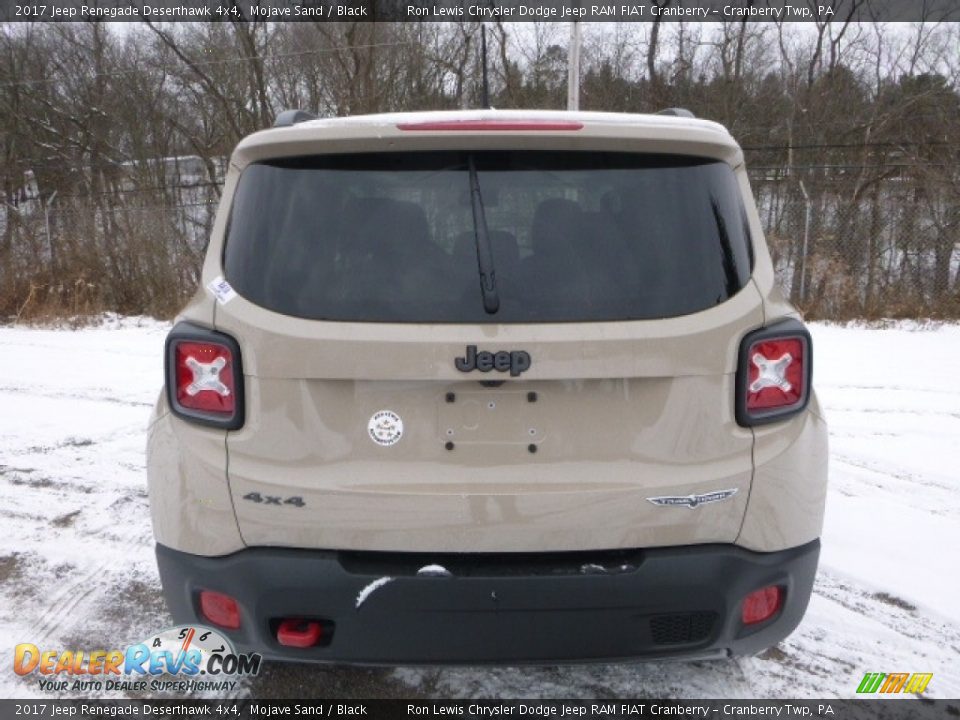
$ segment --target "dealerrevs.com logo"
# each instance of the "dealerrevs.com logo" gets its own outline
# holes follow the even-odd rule
[[[21,676],[36,676],[41,690],[56,692],[92,691],[103,692],[171,692],[230,691],[236,687],[238,677],[257,675],[263,657],[256,653],[236,653],[230,640],[211,628],[190,625],[170,628],[122,650],[71,650],[43,649],[32,643],[17,644],[14,654],[14,671]]]

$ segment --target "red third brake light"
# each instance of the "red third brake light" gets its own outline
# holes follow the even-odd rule
[[[768,586],[751,593],[745,597],[742,603],[742,622],[746,625],[756,624],[767,620],[774,616],[782,607],[783,597],[783,590],[778,586]]]
[[[228,416],[234,414],[236,407],[232,352],[228,347],[213,343],[185,341],[179,341],[176,345],[175,353],[176,371],[176,400],[185,408],[223,414]]]
[[[558,120],[554,121],[497,119],[480,119],[472,120],[431,121],[397,124],[398,129],[405,131],[576,131],[583,129],[583,124],[579,122]]]

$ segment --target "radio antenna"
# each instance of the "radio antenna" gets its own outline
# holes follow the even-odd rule
[[[482,73],[482,104],[484,108],[491,108],[489,93],[488,73],[487,64],[487,54],[486,29],[485,24],[481,24],[481,51]]]

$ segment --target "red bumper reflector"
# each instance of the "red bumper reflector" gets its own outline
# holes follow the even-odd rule
[[[783,590],[778,586],[768,586],[751,593],[745,597],[742,603],[742,622],[746,625],[756,624],[767,620],[775,615],[782,608]]]
[[[402,123],[397,125],[398,129],[405,131],[575,131],[583,129],[583,123],[571,121],[504,120],[490,119],[492,120],[468,120]]]
[[[212,591],[201,591],[200,596],[200,606],[201,612],[205,619],[213,624],[226,629],[238,629],[241,624],[239,605],[235,599],[227,595]]]
[[[281,622],[277,631],[277,639],[280,645],[291,647],[306,648],[318,644],[322,636],[322,627],[319,622],[294,619],[286,619]]]

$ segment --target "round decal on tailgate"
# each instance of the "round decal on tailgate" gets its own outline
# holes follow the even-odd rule
[[[375,413],[371,418],[368,424],[368,431],[372,440],[379,445],[384,446],[390,446],[395,444],[401,439],[403,432],[403,423],[400,417],[395,413],[389,410],[382,410]]]

